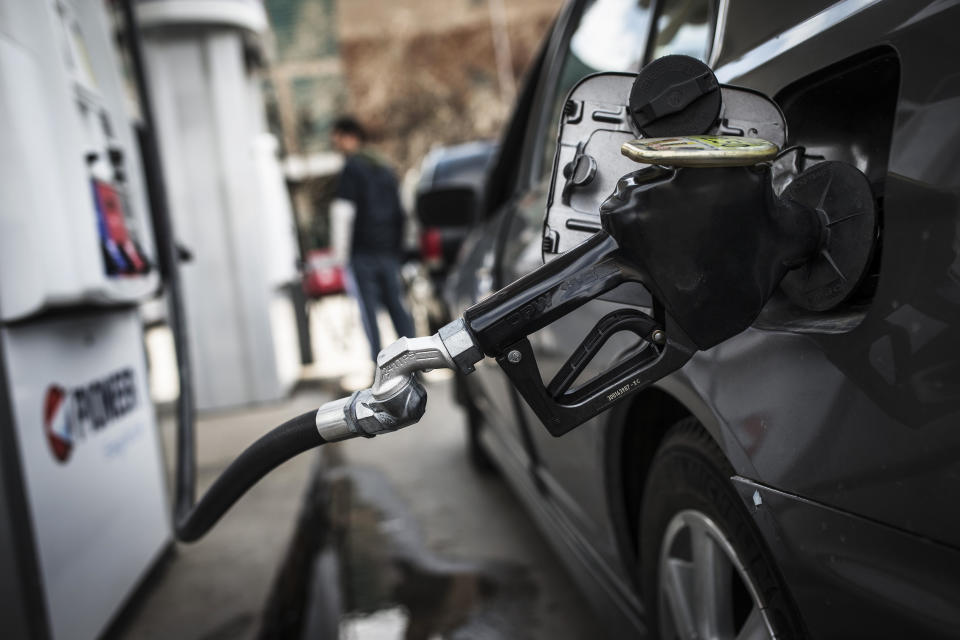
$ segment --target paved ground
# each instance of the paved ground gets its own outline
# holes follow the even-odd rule
[[[595,622],[543,538],[500,477],[477,475],[466,461],[463,416],[451,399],[450,383],[442,371],[428,374],[428,409],[420,424],[395,434],[334,444],[291,460],[256,485],[201,542],[178,546],[115,629],[114,638],[207,640],[282,637],[370,640],[409,638],[572,640],[597,637]],[[354,304],[341,296],[315,303],[310,315],[318,364],[304,370],[305,383],[293,397],[276,405],[203,416],[198,425],[199,481],[204,488],[245,446],[274,425],[345,392],[329,383],[333,380],[351,390],[369,385],[372,372]],[[176,394],[172,372],[156,366],[153,391]],[[173,422],[169,415],[160,421],[169,469],[173,468]],[[384,345],[393,339],[389,322],[380,322]]]
[[[452,401],[452,391],[448,382],[430,383],[426,418],[415,427],[370,441],[348,441],[340,444],[346,462],[382,470],[412,514],[426,548],[447,559],[465,561],[472,565],[518,568],[533,584],[528,609],[519,617],[502,614],[516,626],[487,637],[528,638],[559,640],[599,637],[596,623],[544,539],[503,480],[495,475],[479,476],[467,463],[465,433],[462,414]],[[519,591],[519,578],[508,585],[510,593]]]
[[[115,637],[134,639],[183,639],[246,638],[253,637],[276,570],[291,536],[315,455],[304,454],[277,469],[248,493],[205,538],[195,544],[178,546],[173,557],[160,567],[158,576],[146,585],[143,595],[121,624]],[[204,489],[242,449],[273,425],[318,405],[324,397],[317,391],[298,394],[288,401],[271,407],[221,413],[202,418],[198,425],[198,480]],[[161,422],[168,467],[172,469],[173,422],[168,415]]]
[[[324,452],[319,483],[336,487],[346,478],[351,488],[345,527],[339,527],[352,555],[340,558],[336,579],[323,581],[323,558],[311,558],[309,570],[316,569],[306,602],[315,611],[304,615],[303,629],[312,637],[335,637],[321,632],[330,625],[317,620],[316,611],[346,611],[356,607],[357,595],[335,594],[337,584],[367,584],[371,556],[392,555],[401,540],[404,571],[458,577],[459,587],[434,600],[452,603],[453,612],[444,613],[442,630],[465,618],[471,607],[488,601],[487,584],[500,591],[500,609],[472,621],[473,628],[497,628],[485,637],[570,639],[596,637],[595,623],[547,545],[513,495],[497,476],[479,476],[468,467],[461,414],[450,399],[449,381],[430,381],[427,416],[420,425],[388,436],[331,445]],[[180,547],[115,634],[121,638],[255,638],[263,625],[261,618],[273,586],[283,592],[283,580],[277,579],[282,563],[306,569],[307,563],[290,554],[297,521],[319,454],[305,454],[281,467],[252,490],[203,541]],[[248,443],[273,424],[323,401],[325,394],[308,388],[277,406],[204,417],[199,425],[201,482],[206,484]],[[363,640],[403,637],[401,630],[411,622],[408,613],[395,607],[381,610],[374,603],[340,627],[339,637]],[[163,427],[168,452],[172,443],[172,424],[168,418]],[[300,538],[328,534],[302,528]],[[481,637],[451,631],[442,637]],[[368,540],[366,555],[358,555],[362,540]],[[277,627],[268,625],[265,631],[277,634]]]

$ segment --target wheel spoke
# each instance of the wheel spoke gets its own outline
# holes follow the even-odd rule
[[[735,640],[770,640],[771,636],[768,630],[759,607],[754,606],[737,636]]]
[[[693,567],[687,562],[671,558],[662,564],[663,575],[661,582],[666,606],[661,606],[661,617],[668,613],[673,622],[673,629],[680,638],[697,638],[697,628],[695,623],[693,607]]]
[[[701,638],[733,638],[733,611],[731,587],[732,565],[725,553],[717,544],[705,528],[698,525],[691,526],[691,539],[693,558],[694,580],[694,607]]]

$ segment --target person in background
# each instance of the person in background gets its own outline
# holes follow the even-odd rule
[[[415,337],[415,332],[411,316],[403,306],[400,270],[403,232],[405,218],[400,202],[397,181],[392,171],[382,162],[365,149],[366,132],[357,120],[346,115],[335,121],[332,128],[332,143],[335,149],[345,155],[345,162],[331,206],[331,243],[334,256],[348,267],[348,287],[359,302],[363,327],[369,342],[374,363],[381,347],[376,317],[379,307],[386,307],[398,336]]]

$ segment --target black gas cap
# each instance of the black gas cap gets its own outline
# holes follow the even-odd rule
[[[693,57],[681,55],[670,55],[654,60],[640,71],[632,87],[629,100],[629,108],[632,120],[646,137],[664,137],[705,133],[716,123],[721,107],[721,91],[716,77],[707,65]]]
[[[561,196],[563,204],[569,206],[572,193],[575,188],[584,186],[592,182],[597,172],[597,160],[583,152],[584,142],[579,142],[574,157],[563,169],[563,174],[565,181]]]

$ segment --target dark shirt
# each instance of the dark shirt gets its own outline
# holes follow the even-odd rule
[[[397,253],[401,250],[404,215],[399,199],[397,180],[390,169],[369,156],[359,153],[348,156],[339,180],[335,197],[355,203],[356,211],[353,226],[351,254]]]

